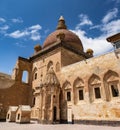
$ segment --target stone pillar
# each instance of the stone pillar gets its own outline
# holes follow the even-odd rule
[[[72,110],[71,106],[68,106],[67,111],[67,120],[68,124],[72,124]]]
[[[57,98],[57,120],[60,120],[60,113],[59,102],[60,90],[57,89],[57,92],[55,92],[59,94],[56,94]]]
[[[43,102],[42,107],[42,120],[45,120],[45,103],[46,93],[44,89],[43,94],[43,100],[42,104]]]
[[[53,121],[53,93],[51,93],[51,99],[50,112],[50,119],[49,117],[50,121]]]

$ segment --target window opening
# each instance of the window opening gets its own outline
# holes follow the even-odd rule
[[[119,91],[118,90],[117,85],[111,85],[112,95],[114,97],[118,97],[119,95]]]
[[[20,114],[18,114],[17,118],[19,121],[20,117]]]
[[[100,89],[99,87],[95,88],[94,87],[95,93],[95,97],[96,99],[101,98]]]
[[[37,77],[37,73],[35,73],[34,78],[36,81]]]
[[[79,90],[79,100],[84,100],[83,90]]]
[[[67,101],[71,101],[71,92],[67,92]]]
[[[28,72],[27,71],[23,71],[22,78],[22,82],[27,83],[28,83]]]

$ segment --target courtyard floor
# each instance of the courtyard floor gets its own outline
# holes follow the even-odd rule
[[[64,124],[48,125],[43,125],[35,123],[27,124],[20,124],[12,123],[4,122],[0,122],[0,130],[120,130],[120,126],[112,127],[114,126],[105,126],[89,125],[85,125],[79,124],[81,125],[77,124]]]

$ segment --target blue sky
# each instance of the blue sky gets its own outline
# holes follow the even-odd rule
[[[56,28],[59,17],[62,15],[64,16],[68,28],[79,36],[83,44],[85,50],[88,48],[92,48],[94,51],[94,55],[99,55],[107,52],[113,49],[110,43],[106,43],[106,38],[116,33],[120,32],[120,0],[18,0],[0,0],[0,72],[11,74],[15,64],[18,56],[27,57],[31,56],[34,52],[34,47],[37,43],[42,44],[49,33],[53,32]]]

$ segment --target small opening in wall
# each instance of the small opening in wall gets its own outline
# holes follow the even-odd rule
[[[18,114],[17,119],[18,121],[20,118],[20,114]]]
[[[112,95],[114,97],[118,97],[119,95],[119,91],[118,90],[117,85],[111,85]]]
[[[37,73],[35,73],[34,78],[36,81],[37,77]]]
[[[95,91],[95,97],[96,99],[101,98],[100,89],[99,87],[98,87],[94,89]]]
[[[67,101],[71,101],[71,92],[68,91],[67,94]]]
[[[22,82],[27,83],[28,83],[28,71],[23,71],[22,78]]]
[[[79,90],[79,100],[84,100],[83,91],[84,90]]]

